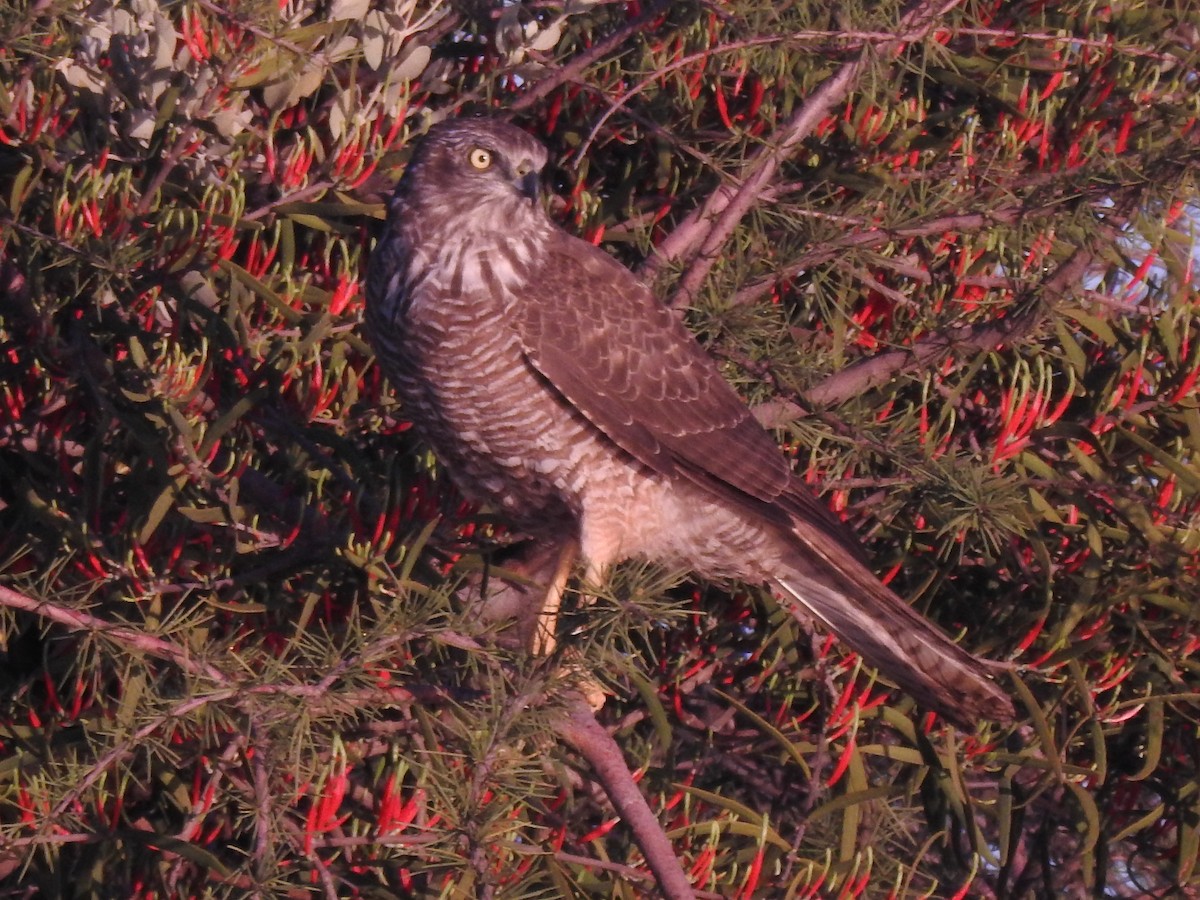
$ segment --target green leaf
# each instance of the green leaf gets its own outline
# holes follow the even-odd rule
[[[143,845],[153,851],[164,852],[182,857],[213,871],[219,877],[225,879],[233,877],[233,873],[211,852],[197,845],[171,835],[136,829],[127,829],[122,832],[123,838]]]
[[[201,444],[197,449],[197,456],[206,457],[210,451],[230,429],[234,427],[239,419],[261,402],[268,392],[267,388],[261,387],[238,400],[234,405],[207,428]]]
[[[1088,364],[1086,354],[1076,340],[1075,336],[1067,327],[1065,320],[1057,317],[1054,322],[1058,342],[1072,368],[1077,379],[1083,379],[1088,369]]]
[[[316,216],[298,213],[286,216],[297,224],[318,231],[325,233],[332,233],[334,230],[334,226],[326,220]]]
[[[30,164],[21,168],[13,178],[9,200],[10,213],[15,217],[19,216],[21,207],[26,198],[27,190],[32,180],[34,171],[34,165]]]
[[[736,698],[717,689],[715,693],[733,706],[754,723],[756,727],[773,740],[800,768],[805,778],[811,780],[812,773],[804,755],[816,752],[816,746],[808,742],[793,742],[769,722],[752,710],[745,704]]]
[[[1085,878],[1090,881],[1095,871],[1095,847],[1101,835],[1100,813],[1094,798],[1090,792],[1075,781],[1069,781],[1065,784],[1074,797],[1084,817],[1082,830],[1077,826],[1076,830],[1080,833],[1081,843],[1078,850],[1082,858],[1081,871]]]
[[[751,836],[762,836],[767,841],[785,852],[790,852],[792,845],[768,825],[765,817],[744,804],[730,798],[693,786],[676,783],[674,787],[699,799],[712,806],[728,810],[738,818],[741,822],[723,822],[721,828],[740,834]],[[673,839],[709,827],[704,821],[668,831],[668,836]]]
[[[1145,780],[1158,771],[1163,745],[1164,728],[1165,718],[1163,701],[1151,699],[1146,702],[1147,720],[1143,753],[1143,762],[1141,768],[1129,776],[1130,780],[1135,782]]]
[[[1077,321],[1086,328],[1106,346],[1110,347],[1119,343],[1117,336],[1110,325],[1103,319],[1075,307],[1062,309],[1062,314]]]
[[[225,271],[238,282],[248,288],[255,294],[267,302],[270,307],[281,315],[291,324],[295,324],[303,320],[302,314],[292,309],[280,300],[277,294],[264,283],[237,264],[229,260],[222,259],[218,261],[218,266]]]
[[[1135,432],[1118,424],[1116,430],[1180,479],[1191,493],[1200,492],[1200,474],[1192,467],[1186,464]]]
[[[145,522],[138,533],[137,540],[138,545],[146,545],[157,529],[168,511],[172,506],[178,491],[178,486],[173,483],[162,490],[151,507]]]
[[[627,672],[627,677],[631,680],[638,693],[655,729],[660,747],[669,749],[673,744],[673,732],[667,715],[655,686],[639,672],[634,667]]]

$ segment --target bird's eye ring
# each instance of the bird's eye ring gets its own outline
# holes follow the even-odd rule
[[[486,149],[479,147],[472,148],[468,155],[468,160],[472,167],[479,171],[483,171],[489,168],[492,163],[492,154]]]

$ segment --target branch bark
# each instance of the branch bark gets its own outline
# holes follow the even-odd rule
[[[741,220],[759,201],[779,169],[830,110],[848,95],[872,55],[890,53],[906,43],[925,34],[940,16],[960,1],[938,2],[921,0],[910,7],[901,20],[899,33],[894,40],[881,44],[864,46],[855,59],[846,63],[815,91],[782,127],[761,147],[749,156],[742,169],[739,185],[735,189],[723,184],[708,199],[699,211],[689,216],[659,244],[656,254],[643,267],[643,275],[648,278],[665,264],[682,258],[690,261],[668,305],[679,306],[689,303],[714,264],[721,250]]]
[[[924,370],[951,352],[962,349],[978,351],[994,349],[1007,341],[1028,333],[1041,324],[1049,307],[1046,299],[1061,297],[1079,282],[1094,257],[1088,251],[1077,250],[1034,290],[1040,295],[1035,302],[1026,302],[1023,311],[1005,318],[969,326],[952,327],[917,342],[911,347],[889,350],[859,361],[827,377],[803,396],[814,408],[835,406],[884,383],[904,372]],[[781,399],[759,405],[754,411],[756,418],[767,427],[781,427],[810,413],[794,400]]]
[[[658,883],[659,888],[668,900],[693,900],[697,896],[658,820],[650,808],[633,778],[618,745],[601,725],[582,696],[576,695],[570,699],[566,713],[556,724],[560,736],[583,756],[594,772],[616,810],[632,831],[635,839]]]

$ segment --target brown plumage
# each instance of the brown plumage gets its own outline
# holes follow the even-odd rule
[[[602,251],[558,228],[537,203],[537,175],[548,161],[544,146],[514,126],[488,119],[459,119],[433,126],[417,148],[390,203],[386,232],[372,255],[366,285],[369,337],[413,420],[464,494],[497,505],[524,532],[547,541],[575,539],[593,580],[619,560],[638,555],[708,576],[771,583],[783,597],[817,619],[923,704],[970,728],[980,717],[1006,721],[1014,716],[1011,701],[991,679],[985,666],[942,635],[867,570],[855,539],[793,475],[786,460],[694,338],[633,274]]]

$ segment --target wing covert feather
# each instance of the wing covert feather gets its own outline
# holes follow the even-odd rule
[[[719,372],[717,366],[684,326],[624,267],[592,245],[560,232],[555,234],[541,267],[536,266],[532,279],[542,299],[531,303],[514,297],[510,313],[530,363],[573,405],[619,446],[648,467],[663,474],[698,475],[704,482],[714,478],[757,500],[772,504],[789,486],[791,472],[781,452]]]
[[[808,525],[808,541],[833,545],[862,562],[862,548],[846,528],[810,491],[796,482],[782,452],[721,374],[715,362],[671,311],[664,307],[630,271],[598,248],[563,232],[556,232],[540,265],[535,261],[532,279],[544,299],[532,303],[513,296],[509,311],[529,361],[567,400],[623,450],[648,467],[664,475],[679,475],[722,495],[789,529],[797,518]]]

